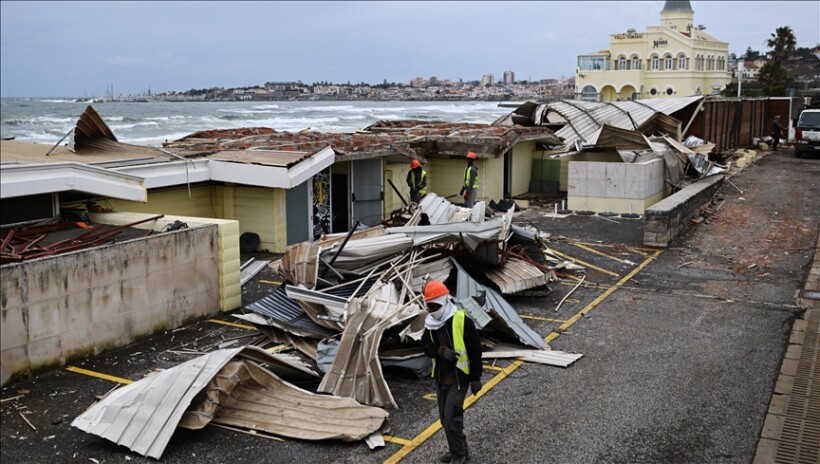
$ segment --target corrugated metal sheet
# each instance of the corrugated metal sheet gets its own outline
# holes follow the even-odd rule
[[[296,335],[320,339],[335,335],[337,332],[316,324],[295,301],[287,297],[285,285],[278,287],[263,298],[246,306],[246,308],[267,317],[269,324]]]
[[[444,198],[439,196],[432,192],[430,192],[423,197],[419,205],[423,213],[427,214],[430,224],[446,224],[450,222],[450,218],[454,215],[457,208],[456,206]]]
[[[562,351],[542,350],[525,350],[505,351],[486,351],[482,353],[482,359],[492,359],[515,358],[530,362],[562,367],[567,367],[582,357],[582,354],[567,353]]]
[[[503,294],[509,294],[519,292],[528,289],[547,285],[550,277],[537,267],[523,260],[513,257],[509,257],[506,261],[503,268],[493,270],[486,273],[488,278],[497,285]]]
[[[432,243],[454,243],[463,242],[468,249],[475,250],[483,243],[497,240],[504,226],[503,220],[500,218],[489,221],[481,222],[463,222],[425,226],[405,227],[395,227],[387,229],[390,234],[402,234],[412,238],[416,246]]]
[[[519,339],[523,344],[539,348],[547,348],[548,344],[522,320],[513,307],[499,294],[494,290],[477,283],[456,261],[452,261],[458,270],[457,278],[456,299],[460,300],[479,295],[482,291],[486,293],[485,305],[481,307],[493,315],[497,315],[490,324],[495,326],[504,332]]]
[[[321,240],[312,242],[301,242],[287,248],[281,264],[280,269],[290,282],[303,284],[308,288],[315,288],[318,274],[318,259],[320,252],[333,244],[344,240],[347,234],[334,234],[325,237]],[[386,233],[384,227],[378,226],[355,232],[352,235],[351,240],[378,236]]]
[[[335,398],[311,393],[288,384],[255,363],[282,364],[277,358],[256,347],[247,347],[215,351],[116,390],[89,408],[72,422],[72,426],[122,445],[139,454],[160,459],[177,426],[199,430],[210,422],[249,428],[284,436],[311,440],[340,438],[346,440],[360,440],[381,427],[388,414],[381,409],[363,406],[348,398]],[[191,405],[199,397],[200,403]],[[206,395],[198,396],[204,390]]]
[[[679,98],[663,98],[635,101],[605,102],[589,102],[577,100],[569,100],[540,105],[536,110],[536,121],[541,121],[544,113],[556,112],[569,123],[555,133],[564,140],[565,146],[570,147],[578,140],[585,145],[591,145],[595,143],[594,135],[603,124],[608,124],[620,128],[633,130],[648,120],[656,111],[669,115],[703,99],[702,95]]]
[[[325,376],[319,386],[318,391],[333,394],[337,396],[353,398],[362,403],[377,406],[397,406],[388,386],[384,379],[378,356],[378,349],[384,330],[392,326],[415,317],[423,311],[418,304],[401,304],[398,289],[390,282],[379,282],[365,298],[354,298],[350,303],[348,317],[338,350],[330,370]]]

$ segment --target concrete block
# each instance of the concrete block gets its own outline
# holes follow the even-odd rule
[[[61,338],[61,345],[62,353],[61,358],[63,361],[85,355],[92,349],[92,326],[89,324],[80,328],[62,333]]]
[[[0,344],[3,350],[24,346],[28,343],[28,329],[25,318],[23,316],[25,308],[18,306],[14,307],[2,309],[0,320]]]
[[[90,326],[92,319],[91,290],[87,288],[84,290],[78,291],[70,294],[61,299],[58,306],[61,326],[60,333],[71,331]]]
[[[121,346],[128,343],[132,340],[135,330],[132,326],[132,314],[120,314],[118,316],[106,319],[95,319],[93,322],[93,330],[90,338],[95,354],[104,349],[114,346]]]
[[[61,347],[61,337],[59,335],[30,341],[28,345],[28,351],[30,366],[35,369],[42,365],[57,364],[61,363],[62,350]]]
[[[148,305],[148,297],[150,292],[159,291],[154,289],[148,289],[146,276],[141,276],[131,279],[122,281],[122,294],[123,310],[127,312],[134,310],[140,310]]]
[[[22,279],[20,266],[11,265],[3,269],[2,276],[0,280],[0,309],[5,310],[11,308],[24,306],[27,302],[27,298],[24,298],[24,292],[27,287]]]
[[[609,181],[616,183],[620,183],[627,180],[627,176],[626,172],[627,165],[623,163],[606,163],[606,176]]]
[[[605,197],[606,193],[606,179],[589,179],[589,183],[587,187],[587,197]]]
[[[12,376],[18,373],[28,372],[30,366],[27,346],[21,346],[19,347],[3,348],[0,352],[0,384],[4,385],[10,380]]]
[[[29,341],[40,340],[57,336],[59,335],[61,329],[60,302],[57,300],[51,300],[32,304],[27,307],[25,315],[27,316],[29,332]]]
[[[625,164],[625,179],[628,181],[643,181],[646,176],[646,174],[648,167],[645,163],[632,163],[630,164]]]
[[[110,284],[102,286],[97,286],[91,289],[91,300],[90,304],[91,308],[92,320],[99,320],[117,316],[124,311],[122,298],[123,288],[123,282],[117,281]]]
[[[604,181],[606,178],[606,171],[608,163],[596,162],[587,163],[587,179],[592,180]]]
[[[746,158],[738,158],[735,164],[738,168],[744,168],[747,164],[748,163]]]

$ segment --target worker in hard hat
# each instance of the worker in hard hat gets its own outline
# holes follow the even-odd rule
[[[424,298],[428,313],[425,319],[425,331],[422,337],[422,342],[426,355],[432,358],[433,362],[432,376],[436,385],[436,396],[441,424],[446,436],[449,450],[439,457],[442,462],[463,463],[470,457],[464,431],[464,416],[463,403],[469,389],[473,394],[477,394],[481,389],[482,364],[480,338],[475,324],[465,311],[457,308],[451,298],[448,288],[441,281],[431,280],[424,287]]]
[[[419,161],[415,159],[411,161],[411,168],[406,177],[406,182],[410,190],[410,198],[412,202],[418,203],[422,196],[426,194],[427,190],[427,174]]]
[[[463,196],[464,200],[464,207],[472,207],[475,205],[476,195],[476,191],[478,187],[478,169],[475,163],[477,157],[474,152],[469,152],[466,157],[467,159],[467,166],[465,170],[463,185],[459,194]]]

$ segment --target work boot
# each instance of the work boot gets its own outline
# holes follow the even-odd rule
[[[445,452],[439,456],[439,460],[444,463],[458,462],[462,462],[470,460],[470,458],[469,453],[468,453],[464,455],[463,460],[459,460],[453,461],[453,458],[450,452]]]

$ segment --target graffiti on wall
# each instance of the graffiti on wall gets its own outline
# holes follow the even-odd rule
[[[330,182],[330,169],[328,168],[313,176],[313,239],[319,239],[323,234],[330,233],[331,223]]]

